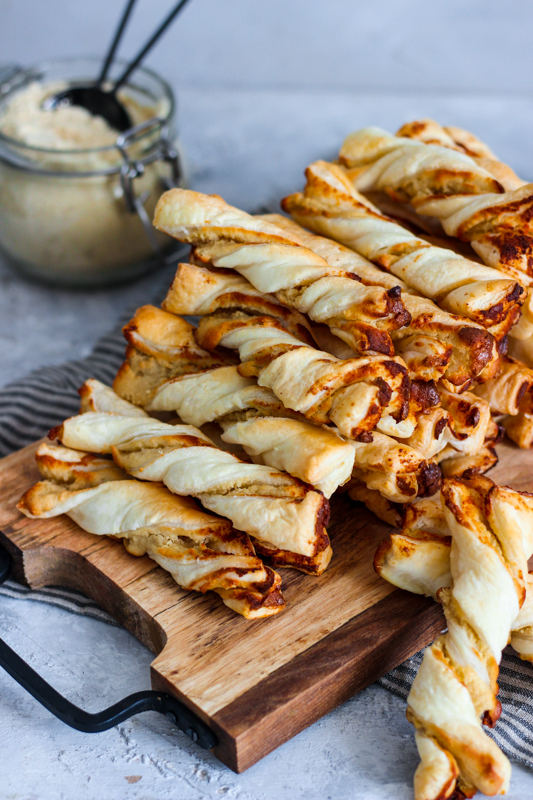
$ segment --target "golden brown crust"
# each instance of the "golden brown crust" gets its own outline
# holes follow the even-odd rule
[[[209,349],[222,344],[227,347],[238,349],[243,363],[239,370],[240,374],[258,376],[259,384],[270,388],[286,406],[300,412],[309,419],[320,424],[332,422],[349,438],[358,438],[374,428],[384,414],[389,414],[399,420],[405,418],[409,404],[409,382],[406,369],[401,362],[381,356],[358,358],[342,361],[326,353],[308,348],[284,331],[277,321],[267,317],[247,317],[238,314],[226,319],[215,315],[201,319],[196,336],[200,345]]]
[[[523,413],[519,413],[513,416],[506,416],[503,420],[503,426],[508,437],[521,449],[533,449],[533,415]]]
[[[229,522],[199,510],[192,500],[174,496],[161,484],[134,481],[107,459],[90,453],[42,443],[37,452],[37,461],[40,472],[46,478],[29,489],[18,503],[18,509],[31,518],[54,517],[64,512],[88,532],[121,538],[128,552],[136,556],[147,554],[171,574],[178,584],[188,589],[202,592],[216,591],[227,605],[248,619],[270,616],[284,609],[280,576],[262,564],[246,534],[234,530]]]
[[[482,266],[443,248],[434,247],[384,216],[356,191],[340,167],[324,162],[316,162],[306,170],[307,182],[304,193],[296,193],[284,199],[281,206],[300,223],[319,233],[328,235],[343,243],[410,285],[412,289],[432,299],[444,312],[473,320],[463,325],[472,329],[485,328],[499,338],[505,335],[519,314],[524,290],[517,282],[492,269]],[[408,308],[413,299],[406,295],[403,302]],[[402,335],[402,329],[392,336]]]
[[[489,403],[492,413],[497,414],[517,415],[519,412],[533,414],[533,370],[514,358],[503,355],[500,359],[500,366],[497,375],[476,388],[474,393]]]
[[[409,203],[421,216],[439,219],[446,233],[469,243],[487,264],[520,279],[528,286],[533,275],[533,234],[531,226],[532,189],[506,165],[501,163],[483,143],[467,131],[451,127],[444,128],[431,120],[421,120],[402,127],[395,138],[375,129],[366,129],[348,137],[341,153],[341,162],[348,166],[357,186],[364,191],[380,189],[398,202]],[[449,167],[443,171],[437,167],[447,161]],[[442,157],[447,149],[450,153],[448,159]],[[396,152],[396,162],[390,163]]]
[[[113,388],[117,395],[133,404],[143,407],[148,406],[154,393],[163,382],[180,375],[192,373],[235,362],[233,354],[221,352],[209,353],[196,345],[193,333],[194,327],[181,318],[161,309],[148,305],[138,309],[130,322],[123,328],[124,335],[129,345],[126,350],[126,359],[119,369],[113,383]]]
[[[314,322],[326,324],[357,352],[375,351],[393,355],[393,348],[389,333],[405,324],[409,315],[402,303],[400,290],[394,286],[389,289],[375,285],[366,285],[355,279],[351,271],[332,266],[323,258],[304,246],[299,238],[292,233],[258,217],[252,217],[219,201],[215,209],[212,198],[184,191],[170,193],[165,203],[165,214],[160,218],[156,215],[155,225],[172,235],[195,244],[194,261],[223,270],[235,270],[251,282],[257,291],[273,294],[284,305],[309,315]],[[187,304],[185,300],[174,305],[184,314]],[[252,239],[256,227],[258,237]],[[187,293],[184,286],[183,298]]]
[[[190,256],[194,259],[192,264],[179,264],[172,284],[163,303],[163,308],[175,314],[206,315],[220,309],[236,310],[243,309],[249,313],[269,315],[277,319],[285,328],[308,344],[314,345],[314,340],[308,320],[300,313],[281,304],[273,296],[260,293],[243,277],[229,271],[222,271],[205,267],[206,262],[198,256],[194,248]]]
[[[150,419],[135,419],[112,414],[91,413],[71,418],[50,433],[68,446],[95,452],[111,452],[115,462],[130,475],[150,481],[161,482],[177,495],[197,497],[206,509],[230,518],[235,527],[278,549],[288,550],[311,559],[330,545],[323,525],[329,513],[329,505],[323,495],[300,481],[274,468],[242,462],[231,454],[220,450],[199,430],[189,425],[170,425]]]
[[[393,136],[378,128],[365,128],[349,135],[344,142],[339,155],[339,161],[345,167],[357,173],[356,177],[362,191],[371,188],[383,189],[395,200],[402,202],[429,196],[457,194],[478,194],[486,192],[502,192],[503,188],[494,177],[463,152],[455,152],[449,148],[397,136]]]
[[[472,475],[467,480],[445,479],[442,490],[443,518],[439,519],[437,506],[436,525],[422,515],[419,529],[403,531],[377,553],[377,563],[381,573],[395,584],[437,597],[443,605],[448,625],[448,632],[426,650],[423,661],[408,698],[408,717],[417,729],[417,743],[422,761],[415,784],[420,797],[434,797],[438,787],[445,785],[452,790],[457,778],[459,790],[471,794],[476,789],[491,795],[506,792],[511,767],[496,745],[483,734],[480,721],[493,725],[502,709],[496,698],[498,663],[526,594],[527,560],[533,549],[533,507],[530,496],[497,486],[484,476]],[[451,551],[442,530],[443,520],[452,532]],[[426,521],[430,522],[428,533],[420,535]],[[448,579],[451,588],[444,588]]]

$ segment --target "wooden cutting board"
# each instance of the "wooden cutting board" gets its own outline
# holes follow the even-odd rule
[[[88,594],[157,655],[150,668],[153,688],[171,693],[197,712],[212,728],[219,740],[214,755],[239,773],[433,640],[444,626],[440,607],[430,600],[395,589],[374,573],[372,562],[377,545],[391,530],[361,506],[342,496],[333,499],[330,533],[334,554],[330,567],[319,579],[291,570],[281,570],[287,607],[279,616],[250,622],[228,610],[214,593],[203,595],[183,590],[148,557],[136,558],[128,554],[120,542],[84,532],[66,516],[45,520],[29,520],[16,511],[16,501],[40,477],[33,461],[37,443],[0,461],[0,540],[14,557],[14,577],[34,588],[46,585],[70,586]],[[533,490],[533,455],[506,444],[499,446],[500,464],[490,473],[493,479],[520,489]]]

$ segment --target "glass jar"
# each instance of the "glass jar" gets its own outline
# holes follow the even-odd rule
[[[5,68],[0,79],[0,248],[11,263],[25,272],[62,286],[93,286],[113,283],[137,276],[162,263],[176,260],[180,248],[174,241],[152,228],[151,221],[157,200],[165,189],[184,184],[182,160],[176,141],[175,102],[171,88],[161,77],[144,68],[139,68],[118,95],[137,124],[118,137],[99,119],[78,108],[73,114],[77,123],[107,127],[106,145],[88,147],[86,143],[96,141],[91,129],[80,127],[80,147],[55,146],[53,127],[60,118],[45,117],[49,128],[42,127],[41,105],[35,105],[25,118],[28,95],[45,91],[52,94],[71,84],[92,82],[100,67],[97,59],[74,59],[41,64],[31,69]],[[8,134],[3,121],[18,113],[15,137]],[[117,61],[111,71],[110,81],[123,70],[124,65]],[[60,114],[49,110],[48,115]]]

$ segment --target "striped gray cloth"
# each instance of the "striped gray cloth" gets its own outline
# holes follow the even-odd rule
[[[122,325],[132,316],[130,312],[115,330],[100,340],[90,356],[80,361],[71,361],[59,366],[40,369],[0,391],[0,457],[31,443],[42,436],[52,427],[79,411],[79,398],[77,390],[87,378],[94,377],[106,383],[111,383],[124,356],[125,345],[121,332]],[[504,652],[500,674],[500,697],[503,707],[503,713],[494,730],[485,729],[496,741],[507,756],[533,768],[533,665],[520,660],[509,648]],[[0,594],[21,599],[42,601],[112,624],[117,624],[110,616],[82,593],[61,587],[48,587],[37,590],[32,590],[8,580],[0,588]],[[418,653],[379,680],[380,685],[405,699],[421,661],[422,653]]]

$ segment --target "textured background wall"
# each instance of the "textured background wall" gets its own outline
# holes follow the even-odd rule
[[[531,92],[533,3],[523,0],[377,0],[367,3],[344,0],[191,0],[174,28],[149,60],[179,87],[232,87],[381,89],[449,91],[487,91],[505,93]],[[101,52],[109,39],[109,32],[122,7],[124,0],[0,0],[0,60],[28,63],[51,56]],[[124,51],[128,56],[173,4],[172,0],[139,0]]]

